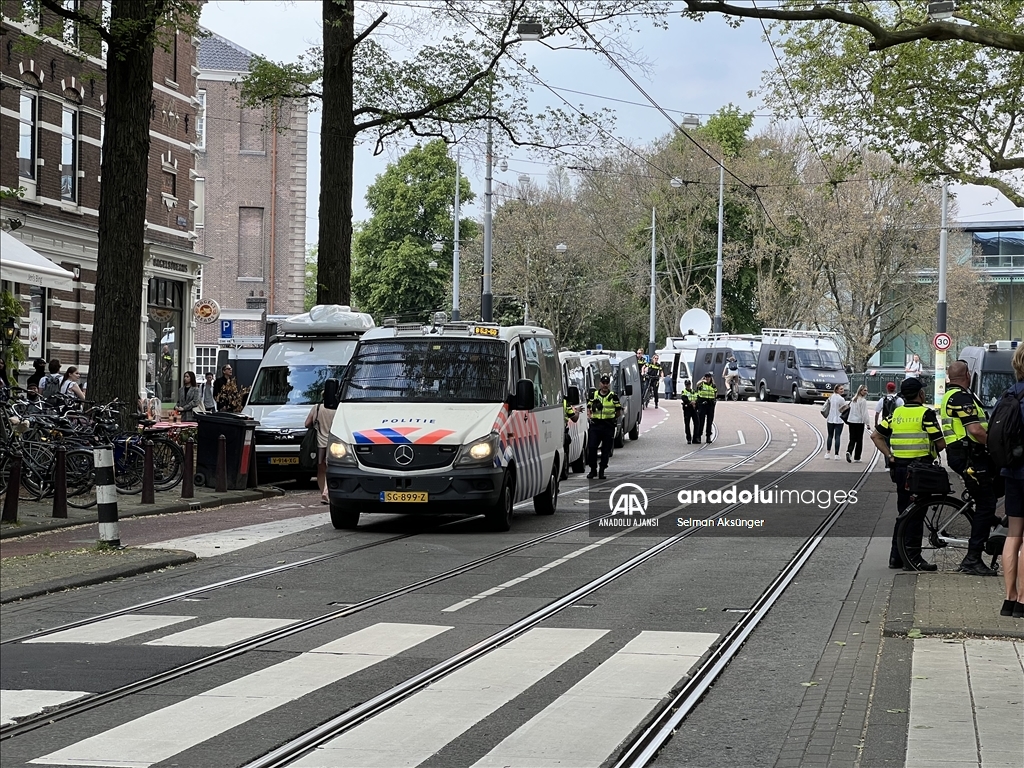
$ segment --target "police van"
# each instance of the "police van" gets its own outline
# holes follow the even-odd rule
[[[564,459],[562,466],[562,479],[567,478],[570,467],[574,473],[582,473],[586,470],[587,450],[587,440],[589,423],[586,408],[581,408],[576,422],[569,421],[567,425],[570,439],[568,454]],[[587,391],[586,382],[586,372],[579,354],[571,351],[560,351],[559,356],[563,382],[563,390],[570,406],[580,405],[583,394]]]
[[[743,399],[756,393],[755,380],[761,343],[761,337],[750,334],[722,334],[708,334],[702,338],[702,344],[696,351],[693,367],[694,381],[699,381],[707,372],[712,374],[720,397],[725,398],[728,391],[724,376],[725,367],[730,356],[735,357],[739,379],[739,394]]]
[[[787,329],[762,329],[761,337],[762,341],[755,375],[758,399],[762,401],[774,401],[781,397],[791,397],[794,403],[827,399],[839,385],[848,386],[849,380],[835,340],[836,334],[829,332]]]
[[[322,400],[324,381],[342,376],[361,334],[374,327],[373,318],[367,314],[352,311],[350,307],[338,305],[317,305],[308,312],[279,320],[267,338],[265,348],[243,413],[260,422],[254,437],[258,473],[261,480],[307,480],[313,473],[299,466],[299,448],[306,433],[305,420],[311,408]]]
[[[608,351],[613,372],[611,382],[612,389],[619,397],[622,408],[622,415],[617,426],[613,442],[614,448],[623,448],[626,435],[633,441],[638,440],[643,409],[642,396],[643,391],[638,359],[634,351]]]
[[[327,483],[332,524],[337,528],[355,528],[362,512],[483,514],[492,530],[509,530],[515,503],[532,498],[538,515],[555,513],[563,454],[563,382],[553,333],[535,326],[502,327],[483,323],[449,322],[438,319],[430,326],[389,322],[363,334],[341,381],[327,381],[324,405],[337,407],[328,450]]]
[[[1011,362],[1015,350],[1020,341],[1000,340],[981,346],[964,347],[957,358],[967,363],[971,382],[971,389],[978,397],[987,409],[991,410],[1006,390],[1014,385],[1015,377]]]

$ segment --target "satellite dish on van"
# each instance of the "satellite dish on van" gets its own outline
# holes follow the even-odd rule
[[[686,311],[680,319],[679,326],[681,334],[685,336],[691,333],[702,335],[709,333],[712,327],[712,320],[709,314],[705,310],[698,308],[693,308]]]

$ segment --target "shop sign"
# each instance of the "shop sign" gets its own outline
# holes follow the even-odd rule
[[[189,272],[189,268],[187,264],[182,263],[166,259],[158,258],[152,258],[152,264],[154,267],[173,271],[187,274]]]
[[[220,309],[219,305],[214,299],[204,298],[196,302],[193,309],[194,316],[197,321],[204,324],[209,324],[217,321],[220,314]]]

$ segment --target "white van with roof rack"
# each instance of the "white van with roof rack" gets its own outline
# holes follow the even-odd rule
[[[503,327],[486,323],[446,322],[442,319],[429,326],[390,322],[361,336],[342,381],[327,381],[324,405],[337,407],[328,450],[327,484],[332,522],[336,528],[355,528],[362,512],[483,514],[492,530],[509,530],[515,503],[532,498],[538,515],[555,513],[564,448],[563,380],[554,335],[548,330],[532,326]]]
[[[306,433],[305,420],[311,408],[322,400],[324,381],[342,376],[360,337],[376,325],[369,314],[354,312],[346,305],[317,305],[307,313],[280,319],[267,335],[265,348],[243,413],[260,422],[254,436],[258,474],[261,480],[290,479],[308,479],[313,473],[299,466],[299,448]]]

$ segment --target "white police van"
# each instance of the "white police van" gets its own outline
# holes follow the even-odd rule
[[[563,455],[563,384],[554,334],[539,327],[437,321],[431,326],[385,322],[385,326],[363,334],[341,382],[330,380],[325,387],[325,406],[338,405],[328,450],[327,482],[332,522],[336,528],[355,528],[362,512],[483,514],[493,530],[510,529],[514,504],[532,497],[537,514],[554,514]]]
[[[574,473],[583,473],[586,469],[589,422],[585,407],[580,407],[576,422],[568,421],[569,444],[568,453],[563,459],[561,479],[567,479],[570,467]],[[587,373],[579,353],[568,351],[560,351],[559,356],[563,380],[563,390],[570,406],[582,406],[582,397],[587,391]]]

